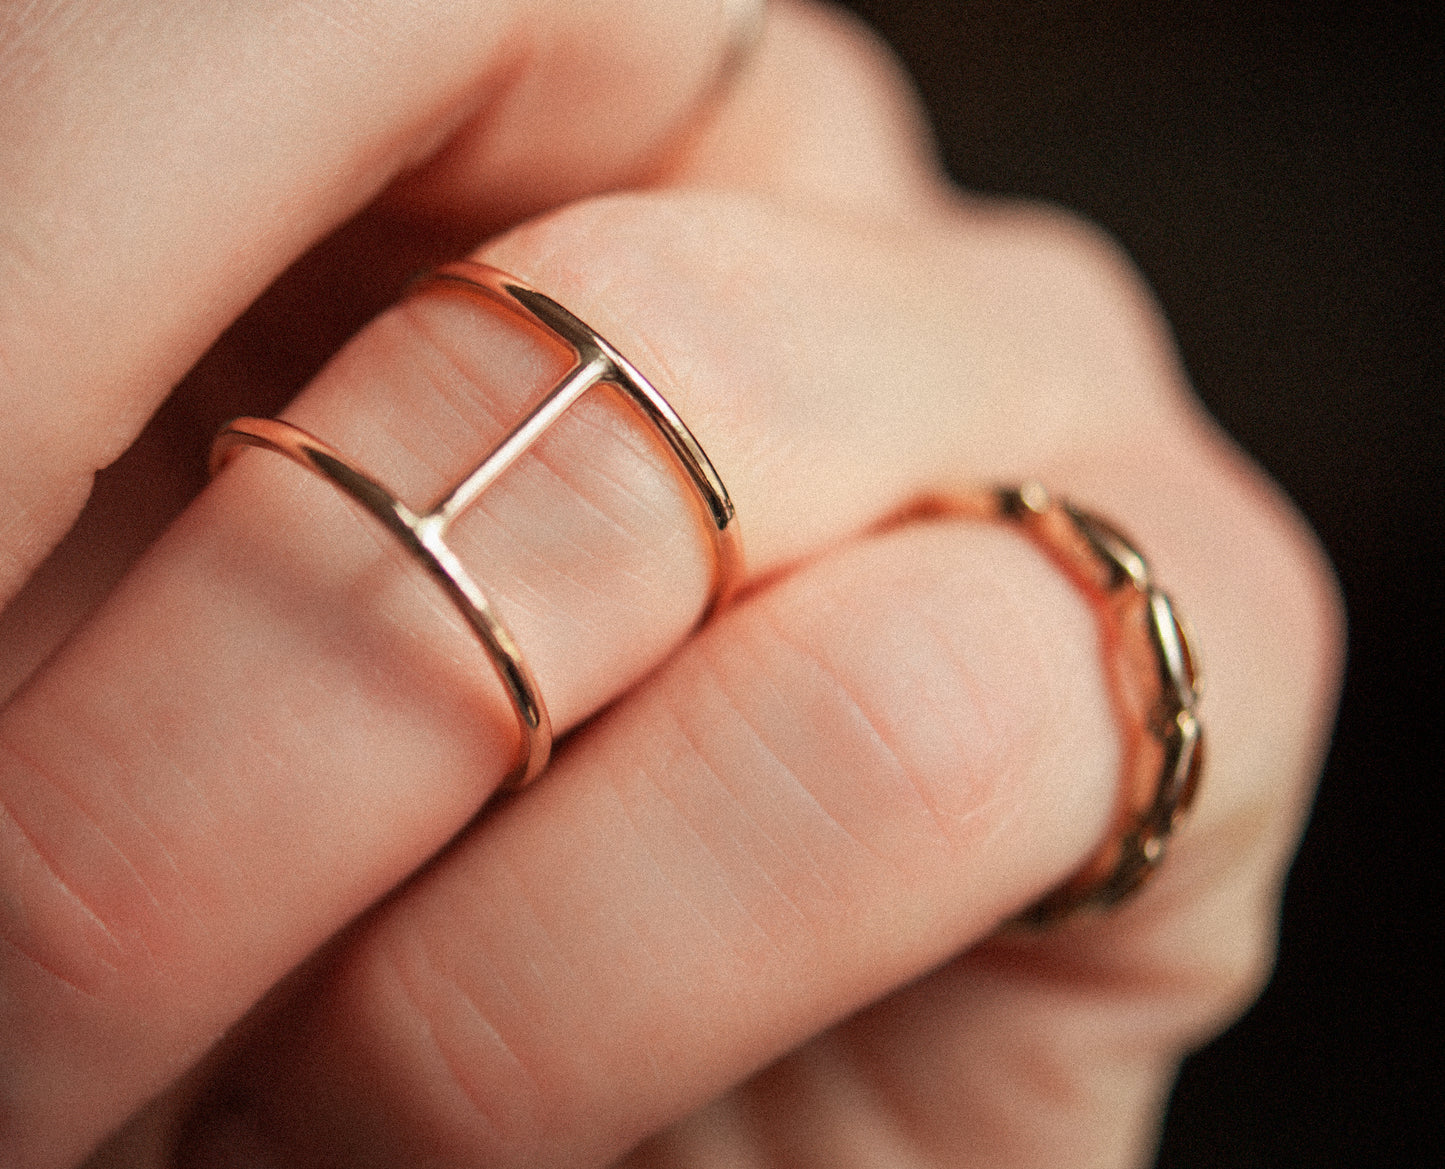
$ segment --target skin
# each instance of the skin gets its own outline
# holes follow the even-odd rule
[[[1269,972],[1281,880],[1306,810],[1338,684],[1342,618],[1327,568],[1302,522],[1198,409],[1151,297],[1109,241],[1058,211],[964,197],[941,180],[905,79],[868,36],[823,10],[778,4],[745,68],[716,89],[732,26],[722,4],[215,4],[13,4],[0,15],[0,499],[0,682],[0,1166],[129,1165],[1129,1166],[1147,1163],[1177,1061],[1240,1012]],[[203,490],[204,447],[225,416],[283,411],[419,504],[451,484],[558,371],[554,357],[504,319],[440,297],[412,297],[375,317],[418,267],[469,251],[545,290],[601,331],[653,379],[712,455],[743,519],[749,587],[698,631],[709,566],[690,498],[664,453],[618,400],[590,395],[458,525],[455,542],[524,645],[564,741],[534,787],[488,805],[515,752],[513,718],[469,636],[398,549],[323,484],[264,453],[247,453]],[[1158,878],[1125,907],[1034,934],[1000,926],[1082,864],[1108,826],[1119,754],[1092,612],[1040,553],[1016,533],[978,522],[897,518],[919,496],[1031,476],[1117,520],[1137,539],[1195,629],[1206,677],[1207,781]]]

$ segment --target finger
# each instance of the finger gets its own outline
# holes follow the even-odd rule
[[[1039,553],[1000,529],[921,524],[849,546],[727,612],[636,694],[571,743],[548,778],[483,823],[338,954],[336,975],[286,1016],[228,1077],[181,1163],[287,1165],[412,1163],[421,1149],[435,1165],[597,1166],[869,1001],[937,965],[1081,859],[1106,822],[1118,759],[1091,612]]]
[[[0,189],[0,440],[8,458],[0,474],[0,598],[8,598],[74,518],[89,491],[91,474],[122,452],[158,403],[222,330],[302,251],[373,198],[386,184],[465,130],[469,159],[489,176],[484,201],[494,223],[618,182],[637,172],[675,133],[709,85],[736,31],[736,4],[627,0],[581,6],[534,3],[216,5],[172,2],[11,7],[0,19],[0,123],[6,127]]]
[[[461,171],[453,151],[393,185],[378,203],[299,262],[212,348],[119,462],[99,476],[86,514],[0,617],[0,696],[8,696],[65,639],[200,488],[203,469],[197,455],[223,421],[240,414],[273,414],[280,410],[348,336],[392,301],[411,275],[455,255],[479,233],[493,171]],[[750,190],[805,207],[908,221],[920,206],[933,217],[943,188],[933,173],[926,130],[896,62],[866,32],[829,10],[784,3],[774,6],[752,56],[693,130],[650,172],[651,183]]]
[[[914,1157],[991,1169],[1060,1164],[1145,1164],[1151,1160],[1168,1094],[1183,1058],[1234,1021],[1262,990],[1272,970],[1285,873],[1306,819],[1339,687],[1343,623],[1339,600],[1319,547],[1239,460],[1222,452],[1223,490],[1207,491],[1188,464],[1136,478],[1131,511],[1156,513],[1154,538],[1175,548],[1174,580],[1194,581],[1187,609],[1204,649],[1208,738],[1202,796],[1170,846],[1168,860],[1140,896],[1105,915],[1084,917],[1042,933],[1010,932],[988,939],[938,972],[878,1004],[749,1091],[742,1106],[781,1085],[810,1116],[804,1131],[776,1116],[753,1138],[766,1148],[795,1148],[837,1121],[848,1136],[844,1147],[867,1149],[866,1134],[891,1134]],[[868,1098],[829,1090],[841,1067],[866,1078]]]
[[[956,197],[936,157],[934,139],[913,84],[894,55],[871,29],[837,9],[788,0],[770,3],[762,33],[743,72],[722,96],[711,116],[700,119],[659,162],[650,179],[653,185],[749,190],[794,204],[895,219],[913,216],[918,208]]]

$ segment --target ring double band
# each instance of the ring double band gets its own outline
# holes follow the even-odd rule
[[[378,521],[438,583],[485,650],[515,712],[521,735],[517,759],[503,786],[519,787],[535,779],[549,760],[554,733],[547,707],[520,647],[491,602],[445,540],[451,525],[588,390],[603,384],[616,387],[660,436],[694,491],[713,551],[713,572],[703,617],[726,598],[742,577],[742,552],[734,506],[713,464],[687,426],[653,385],[601,335],[551,298],[499,270],[469,261],[457,261],[430,273],[413,288],[416,293],[451,294],[494,306],[510,314],[544,341],[563,345],[573,357],[570,369],[504,438],[456,485],[425,511],[417,511],[323,440],[279,419],[239,418],[224,426],[213,442],[210,463],[214,475],[244,446],[277,452],[327,480]]]

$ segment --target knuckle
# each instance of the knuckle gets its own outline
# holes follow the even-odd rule
[[[1295,848],[1323,758],[1342,675],[1345,619],[1338,586],[1327,559],[1306,522],[1263,475],[1236,455],[1230,459],[1236,473],[1217,476],[1213,502],[1201,505],[1195,524],[1214,531],[1214,538],[1202,539],[1186,577],[1203,585],[1190,600],[1190,611],[1198,610],[1205,663],[1206,718],[1217,725],[1208,776],[1201,790],[1203,820],[1251,846],[1250,865],[1277,878]]]
[[[1187,900],[1158,931],[1146,934],[1146,945],[1153,947],[1152,960],[1143,964],[1152,985],[1167,992],[1175,1008],[1170,1014],[1169,1044],[1180,1052],[1193,1049],[1226,1029],[1248,1009],[1270,983],[1277,952],[1278,889],[1272,884],[1263,890],[1249,875],[1249,867],[1241,865],[1239,879],[1216,884],[1214,889],[1191,887]]]
[[[1153,303],[1142,276],[1122,246],[1099,225],[1063,207],[1023,201],[1007,204],[995,227],[1017,241],[1019,268],[1024,278],[1052,299],[1051,307],[1058,315],[1067,316],[1070,306],[1087,306],[1089,317],[1102,324],[1136,315],[1142,301]]]
[[[1302,653],[1304,690],[1309,708],[1318,711],[1332,711],[1343,663],[1346,622],[1344,603],[1338,579],[1316,535],[1302,515],[1274,494],[1265,504],[1265,522],[1277,531],[1276,541],[1283,549],[1282,579],[1278,591],[1279,599],[1292,615],[1288,637]]]
[[[1216,952],[1209,975],[1216,1007],[1215,1026],[1221,1029],[1243,1014],[1263,992],[1272,975],[1277,954],[1276,906],[1268,912],[1259,911],[1250,915],[1246,926],[1236,932],[1234,944],[1222,947]]]
[[[1192,398],[1170,331],[1148,284],[1118,242],[1096,225],[1057,207],[1022,201],[960,203],[956,240],[967,262],[984,276],[985,285],[963,288],[964,310],[986,326],[994,349],[1007,357],[1002,370],[1011,385],[1027,388],[1028,399],[1046,418],[1060,458],[1076,457],[1078,452],[1117,445],[1121,433],[1136,434],[1171,424]]]

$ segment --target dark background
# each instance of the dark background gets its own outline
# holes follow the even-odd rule
[[[1163,301],[1196,388],[1217,417],[1283,485],[1317,528],[1343,581],[1350,617],[1350,663],[1335,741],[1306,838],[1287,891],[1278,972],[1261,1001],[1237,1027],[1187,1063],[1169,1114],[1160,1169],[1441,1165],[1439,1041],[1428,1038],[1438,1020],[1441,829],[1435,796],[1445,768],[1440,729],[1445,710],[1434,660],[1442,653],[1442,465],[1445,461],[1442,319],[1445,37],[1423,5],[1299,5],[1232,2],[1040,3],[957,0],[853,0],[907,61],[929,105],[950,172],[969,188],[1046,197],[1101,222],[1130,250]]]

